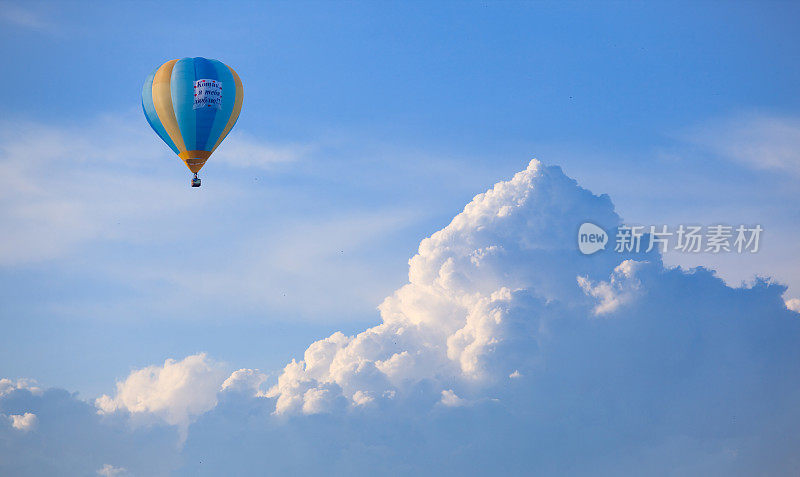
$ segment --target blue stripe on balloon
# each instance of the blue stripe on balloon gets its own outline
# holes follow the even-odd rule
[[[147,78],[143,86],[142,95],[142,107],[146,118],[150,126],[167,145],[177,154],[179,154],[179,150],[169,136],[160,119],[156,113],[152,97],[152,88],[155,71],[147,77]]]
[[[222,82],[222,101],[221,110],[217,111],[216,117],[210,127],[210,131],[206,142],[203,149],[209,151],[213,148],[226,126],[231,115],[234,107],[236,96],[236,87],[234,79],[228,67],[218,60],[207,60],[214,66],[217,75],[217,79]]]
[[[208,142],[211,129],[216,117],[219,113],[216,107],[205,107],[195,110],[196,114],[196,149],[201,150],[209,150],[205,147]],[[195,72],[195,80],[208,79],[218,81],[222,79],[218,77],[217,70],[214,65],[210,60],[200,57],[194,58]],[[225,92],[223,89],[223,99]]]
[[[196,114],[193,108],[194,102],[194,96],[193,89],[195,78],[195,67],[193,58],[184,58],[177,61],[173,68],[170,83],[172,101],[177,123],[187,150],[197,150],[196,131]]]

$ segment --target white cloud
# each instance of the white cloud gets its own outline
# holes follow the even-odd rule
[[[95,475],[106,463],[113,462],[112,470],[122,468],[130,469],[125,475],[165,476],[174,474],[179,459],[177,443],[178,431],[175,427],[156,422],[149,426],[131,426],[126,415],[98,415],[96,407],[79,397],[78,393],[52,388],[41,389],[34,393],[30,388],[15,386],[13,391],[0,397],[0,444],[0,475],[55,475],[71,477]]]
[[[234,372],[221,384],[221,391],[253,393],[253,395],[262,394],[259,390],[260,386],[267,380],[268,376],[255,369],[241,369]]]
[[[786,307],[790,310],[800,313],[800,299],[795,298],[786,300]]]
[[[24,432],[28,432],[34,429],[38,423],[38,419],[36,415],[27,411],[26,413],[19,415],[15,415],[13,414],[8,416],[11,422],[13,428]]]
[[[4,396],[16,390],[27,390],[36,395],[42,394],[42,389],[37,384],[35,380],[31,379],[19,379],[15,382],[7,378],[0,378],[0,397]]]
[[[97,470],[97,474],[106,477],[113,477],[117,476],[122,475],[126,472],[126,469],[121,467],[116,467],[110,464],[104,464],[102,468]]]
[[[155,416],[167,423],[178,427],[184,437],[190,423],[198,416],[215,407],[217,403],[217,394],[227,374],[221,365],[208,359],[205,354],[190,355],[179,362],[168,358],[162,366],[151,366],[134,371],[123,381],[117,382],[117,391],[114,397],[103,395],[95,401],[100,414],[109,414],[119,411],[127,411],[133,416]]]
[[[283,145],[270,143],[260,140],[245,132],[234,130],[225,140],[214,154],[214,161],[237,167],[247,167],[263,169],[269,169],[278,164],[297,161],[308,155],[315,149],[311,146],[302,144],[289,144]]]
[[[731,288],[709,270],[665,269],[657,254],[628,255],[606,250],[587,258],[576,250],[577,225],[589,220],[609,230],[619,221],[608,198],[586,192],[557,169],[534,162],[524,171],[478,196],[447,227],[424,240],[409,266],[409,281],[380,305],[381,323],[351,337],[339,331],[309,345],[300,361],[291,360],[266,394],[257,394],[264,374],[245,367],[225,377],[203,354],[138,370],[118,384],[117,396],[98,399],[102,420],[74,395],[50,388],[40,398],[8,381],[4,386],[15,390],[0,397],[0,409],[47,415],[36,435],[43,443],[24,443],[21,435],[0,435],[0,462],[11,462],[10,469],[42,468],[59,475],[87,475],[106,462],[119,463],[136,475],[251,475],[268,462],[275,473],[355,475],[395,473],[429,475],[456,474],[520,475],[527,474],[621,475],[635,470],[652,475],[666,468],[686,475],[797,474],[800,377],[800,323],[781,298],[786,288],[764,279],[747,287]],[[156,418],[192,431],[185,447],[153,446],[147,450],[160,458],[135,457],[130,454],[174,431],[172,426],[121,426],[117,411]],[[80,444],[63,446],[65,429],[85,438]],[[43,449],[59,452],[57,463],[42,462]],[[178,464],[161,464],[173,454]]]
[[[544,299],[582,299],[575,286],[575,276],[589,262],[597,266],[608,260],[601,258],[587,262],[574,259],[574,234],[578,223],[589,218],[608,228],[619,222],[608,199],[592,195],[563,174],[559,168],[546,167],[534,159],[525,171],[477,196],[447,227],[421,242],[418,254],[410,260],[409,283],[384,300],[379,308],[384,322],[350,338],[339,332],[308,347],[303,361],[290,363],[267,395],[277,398],[276,413],[326,412],[337,402],[334,398],[337,394],[355,404],[362,402],[364,395],[376,399],[389,393],[405,392],[424,379],[439,382],[442,387],[451,382],[481,386],[508,375],[524,363],[494,359],[498,349],[517,340],[536,342],[538,333],[534,323],[522,321],[510,311],[521,301],[520,295],[532,294]],[[527,265],[539,261],[546,265]]]
[[[466,401],[455,394],[454,390],[447,390],[441,391],[441,398],[440,402],[445,406],[450,407],[458,407],[466,405]]]
[[[784,287],[763,279],[747,287],[731,288],[707,269],[665,269],[658,253],[631,255],[608,250],[587,258],[577,252],[575,238],[579,224],[589,220],[610,231],[619,221],[609,200],[581,189],[558,170],[533,161],[526,170],[475,198],[447,227],[421,242],[418,253],[409,262],[409,282],[380,304],[382,323],[352,336],[338,332],[309,346],[301,361],[291,360],[268,393],[276,415],[295,415],[278,432],[301,432],[303,446],[322,446],[339,460],[311,463],[310,469],[342,468],[366,471],[401,465],[413,454],[412,472],[442,472],[432,461],[446,461],[447,472],[520,474],[524,473],[618,475],[635,467],[646,473],[681,458],[681,473],[724,475],[743,468],[770,469],[767,473],[792,473],[797,437],[788,445],[781,441],[800,421],[794,405],[800,393],[800,322],[792,319],[781,298]],[[392,449],[374,460],[354,450]],[[429,462],[412,443],[423,436]],[[577,452],[587,457],[582,464],[566,464]],[[451,408],[467,405],[455,424]],[[337,438],[348,442],[345,446],[323,444]],[[327,413],[325,421],[301,416]],[[349,427],[367,429],[343,437]]]
[[[375,398],[368,392],[363,391],[359,390],[353,396],[352,401],[355,406],[367,406],[375,402]]]
[[[752,114],[715,122],[709,123],[694,130],[686,137],[692,142],[725,158],[737,161],[754,169],[768,169],[800,175],[800,118],[774,115]]]
[[[577,277],[578,283],[585,293],[599,300],[594,309],[595,314],[600,315],[607,314],[616,310],[621,306],[631,301],[640,290],[641,284],[635,277],[636,273],[645,263],[632,260],[625,260],[615,268],[610,280],[594,283],[586,277],[581,276]]]

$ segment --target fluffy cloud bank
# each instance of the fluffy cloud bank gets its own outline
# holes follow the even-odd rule
[[[27,379],[18,379],[16,382],[6,378],[2,378],[0,381],[0,398],[17,390],[28,390],[34,394],[41,394],[42,389],[36,385],[35,381]]]
[[[591,256],[580,255],[575,244],[579,224],[589,221],[611,231],[620,221],[609,198],[585,191],[559,169],[534,161],[523,171],[477,196],[445,228],[422,241],[409,263],[409,281],[380,304],[381,323],[351,337],[339,331],[310,345],[301,360],[292,360],[265,393],[262,388],[267,377],[256,370],[240,370],[229,375],[203,354],[138,370],[117,385],[116,395],[98,398],[95,407],[53,389],[39,396],[10,382],[0,385],[13,391],[0,398],[0,413],[20,415],[27,411],[40,417],[37,433],[53,439],[60,435],[51,426],[65,417],[49,411],[56,401],[81,410],[77,427],[89,429],[84,435],[108,434],[154,456],[145,462],[111,446],[94,452],[93,471],[108,463],[138,475],[294,474],[553,475],[687,474],[704,475],[797,474],[800,418],[800,318],[783,299],[784,287],[763,279],[746,288],[730,288],[709,269],[665,269],[658,254],[624,255],[607,250]],[[0,436],[0,454],[14,459],[0,459],[0,472],[36,467],[16,435]],[[129,443],[156,437],[173,442],[169,452]],[[86,475],[78,465],[62,464],[59,475]],[[186,438],[184,447],[175,446],[175,430]],[[128,426],[149,419],[150,426]]]
[[[124,409],[132,413],[147,413],[160,415],[168,424],[179,425],[188,423],[191,416],[200,414],[214,407],[216,403],[215,394],[225,375],[224,371],[208,360],[204,353],[187,357],[181,361],[167,359],[163,366],[150,366],[133,372],[122,382],[117,382],[117,393],[114,398],[104,395],[97,399],[97,406],[102,414]]]
[[[267,395],[277,399],[276,413],[324,413],[343,403],[355,406],[401,398],[422,381],[430,381],[443,392],[453,393],[453,386],[468,394],[530,367],[543,333],[540,320],[545,305],[552,301],[577,305],[590,302],[576,285],[577,276],[607,270],[618,257],[608,256],[585,257],[578,254],[574,241],[579,224],[590,219],[610,230],[620,222],[607,196],[596,196],[583,189],[557,169],[532,160],[528,168],[473,199],[447,227],[421,242],[418,253],[410,260],[409,283],[387,298],[379,307],[383,323],[349,338],[338,332],[309,346],[301,362],[291,362]],[[600,305],[609,309],[614,303]]]
[[[135,417],[157,417],[167,423],[178,427],[184,440],[189,425],[196,417],[212,409],[217,403],[217,393],[227,374],[222,366],[208,359],[204,353],[187,357],[181,361],[167,359],[163,366],[150,366],[133,372],[123,381],[117,383],[117,392],[115,397],[104,395],[95,401],[100,414],[109,414],[118,411],[126,411]]]

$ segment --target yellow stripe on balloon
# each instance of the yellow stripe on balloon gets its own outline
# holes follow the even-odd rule
[[[170,84],[172,71],[175,64],[178,60],[177,59],[164,63],[156,72],[153,80],[152,97],[156,113],[169,136],[181,152],[185,152],[186,148],[177,121],[172,102]]]
[[[225,138],[236,122],[241,110],[243,102],[243,85],[237,73],[229,66],[228,67],[234,79],[236,88],[236,94],[234,106],[230,117],[225,127],[210,152],[213,152]]]

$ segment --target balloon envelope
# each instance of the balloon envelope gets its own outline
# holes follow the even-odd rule
[[[142,102],[144,113],[151,127],[160,137],[184,162],[192,172],[197,173],[234,126],[241,110],[243,99],[243,87],[240,79],[233,69],[217,60],[196,57],[171,60],[158,67],[145,81],[142,92]]]

